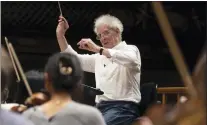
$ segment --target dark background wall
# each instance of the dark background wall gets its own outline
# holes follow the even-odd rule
[[[99,44],[99,41],[95,41],[95,35],[93,32],[93,21],[98,15],[109,13],[118,17],[124,23],[124,29],[123,38],[127,43],[136,45],[140,51],[142,59],[142,68],[141,83],[150,82],[154,82],[158,84],[158,86],[183,86],[182,82],[173,62],[172,57],[168,49],[166,42],[161,33],[153,11],[149,2],[64,2],[60,2],[63,14],[69,22],[70,28],[66,35],[69,43],[80,53],[88,53],[85,51],[78,50],[76,43],[82,38],[92,38],[95,42]],[[59,52],[59,48],[56,40],[55,31],[59,14],[58,3],[53,1],[54,2],[1,2],[2,10],[1,9],[2,45],[5,45],[4,36],[7,36],[9,40],[13,44],[18,55],[25,72],[26,71],[34,69],[43,70],[45,62],[50,55],[56,52]],[[179,45],[180,46],[190,70],[191,72],[205,41],[206,30],[206,8],[205,2],[164,2],[164,7],[167,13],[170,22],[172,26]],[[84,83],[95,87],[94,75],[86,72]],[[93,103],[94,97],[85,94],[86,103]]]

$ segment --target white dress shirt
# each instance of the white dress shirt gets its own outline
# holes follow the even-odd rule
[[[77,55],[80,60],[82,67],[84,71],[89,72],[95,73],[96,87],[101,89],[104,93],[104,95],[100,95],[96,96],[96,103],[99,103],[101,101],[120,100],[125,101],[132,101],[136,103],[139,103],[141,99],[140,86],[141,63],[141,59],[139,50],[136,46],[132,45],[127,45],[125,41],[122,41],[117,45],[113,48],[108,50],[111,56],[111,58],[107,58],[107,57],[98,53],[90,55],[88,54],[78,54],[69,44],[65,52],[69,52],[74,54]]]

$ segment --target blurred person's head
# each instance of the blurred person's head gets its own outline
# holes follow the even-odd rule
[[[1,100],[2,102],[6,100],[8,95],[8,88],[12,79],[12,75],[13,77],[12,73],[13,69],[12,71],[12,64],[7,52],[4,47],[1,47],[1,62],[0,60],[1,64]]]
[[[45,67],[44,75],[45,83],[45,87],[48,92],[52,95],[60,93],[68,93],[69,95],[78,87],[81,80],[83,76],[83,71],[81,67],[81,65],[78,59],[75,55],[67,53],[58,53],[53,55],[49,58],[49,59]]]

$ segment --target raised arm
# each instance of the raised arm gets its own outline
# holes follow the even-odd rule
[[[65,34],[68,29],[69,29],[69,25],[67,21],[64,17],[60,16],[58,22],[59,22],[57,28],[56,29],[56,33],[57,39],[61,52],[63,52],[67,49],[69,45],[65,37]],[[71,49],[73,50],[72,47]]]
[[[141,69],[141,60],[140,53],[137,47],[136,46],[128,45],[129,46],[125,46],[127,47],[121,50],[109,49],[104,49],[103,47],[103,51],[102,54],[109,58],[112,58],[112,61],[125,66],[127,67],[136,69],[140,71]]]
[[[80,60],[83,70],[85,71],[94,73],[95,69],[95,60],[96,56],[95,54],[91,55],[87,54],[78,54],[68,43],[65,37],[65,32],[66,34],[67,29],[69,29],[69,26],[67,21],[64,17],[60,16],[58,22],[59,22],[57,27],[56,32],[57,39],[61,52],[67,52],[75,54]]]
[[[91,39],[82,39],[78,44],[80,49],[82,49],[97,53],[100,53],[108,58],[111,58],[113,62],[117,63],[121,65],[126,66],[126,67],[135,69],[139,71],[141,70],[141,60],[140,53],[137,47],[132,45],[128,45],[124,48],[120,50],[110,49],[108,49],[100,47],[94,43]]]

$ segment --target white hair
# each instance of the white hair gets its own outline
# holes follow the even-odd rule
[[[99,26],[104,24],[112,28],[118,28],[118,29],[122,35],[123,29],[123,24],[122,23],[117,17],[109,15],[110,14],[105,14],[107,15],[102,15],[96,19],[95,18],[94,25],[94,31],[97,35],[97,29]]]

